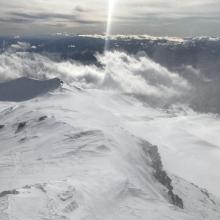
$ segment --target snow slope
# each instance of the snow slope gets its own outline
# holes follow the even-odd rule
[[[145,106],[134,98],[107,91],[92,89],[80,89],[64,86],[61,90],[22,103],[5,102],[0,103],[0,137],[0,220],[59,220],[63,219],[70,220],[139,220],[144,219],[159,220],[163,219],[176,220],[203,220],[207,219],[220,220],[220,200],[207,192],[175,175],[171,175],[173,190],[183,201],[185,209],[173,205],[168,195],[168,189],[155,176],[154,158],[150,155],[149,150],[153,147],[148,141],[156,142],[155,136],[148,134],[151,128],[150,121],[168,117],[171,114]],[[170,168],[169,163],[162,157],[166,168]],[[161,133],[159,129],[153,132],[159,137]],[[182,116],[173,116],[178,121]],[[163,145],[158,149],[165,155],[162,149]],[[178,167],[177,159],[173,166]],[[148,130],[141,130],[149,126]],[[167,171],[176,171],[171,169]],[[184,173],[180,172],[180,176]]]
[[[220,136],[219,138],[220,126],[219,117],[211,114],[200,114],[190,111],[188,112],[181,112],[174,116],[173,113],[166,113],[159,115],[161,116],[149,119],[139,120],[127,120],[127,125],[130,131],[138,136],[146,139],[152,143],[158,145],[162,156],[165,168],[170,171],[170,172],[180,176],[185,179],[207,189],[216,195],[220,196],[219,183],[220,185],[220,174],[218,168],[220,165]],[[134,114],[132,118],[138,118]]]

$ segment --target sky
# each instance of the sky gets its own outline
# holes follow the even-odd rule
[[[111,34],[144,34],[160,36],[178,36],[182,37],[201,36],[207,35],[212,36],[220,36],[220,0],[115,0],[113,13]],[[20,0],[0,0],[0,36],[15,35],[32,35],[53,34],[63,32],[77,34],[104,34],[106,30],[106,25],[107,21],[109,0]]]

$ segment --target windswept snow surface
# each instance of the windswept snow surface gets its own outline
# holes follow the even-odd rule
[[[167,220],[220,220],[220,214],[220,175],[219,171],[220,163],[220,121],[218,115],[198,113],[186,106],[195,106],[202,111],[209,104],[206,112],[219,112],[218,104],[219,92],[218,79],[203,89],[202,88],[211,82],[201,75],[199,71],[192,69],[193,77],[183,77],[180,73],[170,70],[150,59],[145,55],[131,55],[118,51],[95,55],[97,63],[87,64],[78,63],[72,60],[65,60],[46,57],[41,54],[26,52],[30,44],[19,42],[0,55],[0,78],[3,88],[0,97],[4,97],[0,103],[0,220]],[[212,96],[207,95],[208,88],[213,88]],[[23,99],[8,99],[17,95]],[[30,82],[35,84],[27,88]],[[46,81],[55,78],[59,79]]]
[[[220,173],[218,169],[220,166],[220,135],[219,137],[220,129],[220,125],[219,116],[208,114],[200,114],[193,112],[180,112],[175,115],[170,114],[170,116],[164,115],[160,115],[160,117],[152,117],[151,119],[141,120],[133,120],[128,121],[128,126],[130,131],[139,137],[145,138],[152,143],[158,145],[162,156],[165,168],[171,172],[182,177],[187,180],[207,189],[216,195],[220,196],[220,191],[219,187],[220,181]]]
[[[81,89],[73,87],[65,86],[63,88],[47,96],[39,97],[19,104],[8,102],[0,103],[0,124],[4,125],[0,130],[0,220],[7,220],[122,220],[166,220],[220,220],[220,201],[211,194],[188,182],[187,179],[201,186],[206,186],[213,192],[220,193],[214,185],[220,183],[217,170],[219,163],[218,131],[217,120],[209,116],[197,115],[192,112],[171,111],[167,112],[144,105],[134,98],[114,92],[94,89]],[[184,200],[184,210],[171,204],[167,196],[167,189],[157,181],[153,174],[152,161],[146,151],[151,145],[148,141],[158,144],[166,168],[173,180],[174,191]],[[199,126],[203,119],[208,121],[211,128],[210,133],[206,134],[206,128]],[[196,132],[198,126],[201,131],[199,136]],[[212,169],[208,171],[207,163]]]

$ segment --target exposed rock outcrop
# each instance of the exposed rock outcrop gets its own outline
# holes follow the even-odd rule
[[[20,132],[22,130],[26,127],[27,122],[20,122],[17,127],[16,133]]]
[[[16,190],[8,190],[6,191],[0,192],[0,198],[8,195],[16,195],[20,193]]]
[[[163,168],[163,167],[160,155],[158,151],[158,147],[153,145],[147,148],[143,148],[146,154],[148,154],[150,157],[152,162],[152,166],[154,170],[154,177],[163,185],[167,188],[168,192],[168,197],[171,203],[174,205],[178,206],[178,207],[183,209],[184,207],[183,200],[177,195],[173,192],[172,180],[171,179]]]
[[[38,121],[41,122],[39,121],[43,121],[47,119],[47,116],[43,116],[39,117]]]

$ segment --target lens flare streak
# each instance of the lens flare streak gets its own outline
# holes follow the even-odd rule
[[[105,44],[105,48],[104,48],[106,52],[109,48],[109,42],[111,33],[111,29],[112,21],[113,13],[115,2],[115,0],[109,0],[108,13],[107,24],[106,31]]]

